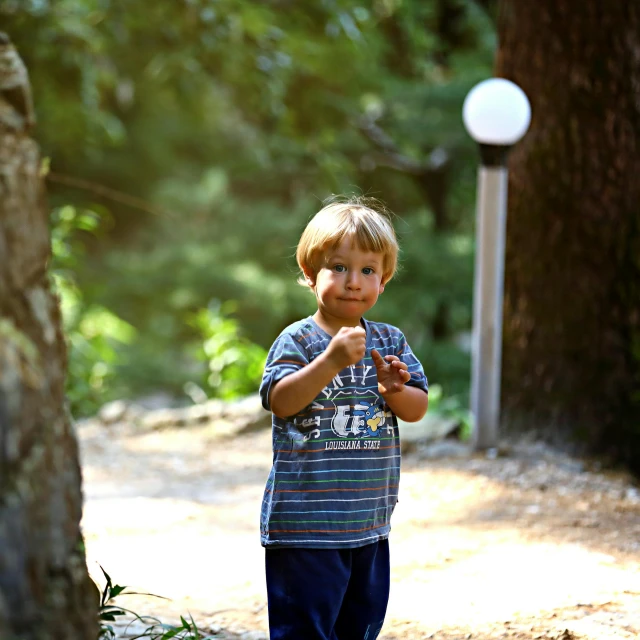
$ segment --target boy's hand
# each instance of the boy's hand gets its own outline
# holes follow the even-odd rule
[[[378,386],[379,392],[384,396],[391,395],[402,391],[406,382],[410,380],[411,376],[408,371],[408,366],[396,356],[392,355],[388,355],[383,359],[377,350],[371,349],[371,355],[377,372]]]
[[[328,357],[334,364],[338,370],[342,369],[358,362],[364,357],[366,350],[366,331],[361,327],[342,327],[330,342],[326,352]]]

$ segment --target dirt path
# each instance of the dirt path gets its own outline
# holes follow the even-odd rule
[[[507,458],[426,459],[417,451],[404,456],[400,500],[392,521],[392,590],[387,619],[380,637],[389,640],[517,638],[523,640],[587,638],[602,640],[640,637],[640,492],[623,476],[584,471],[582,463],[538,447],[515,448]],[[266,596],[263,573],[263,552],[258,539],[258,514],[264,483],[270,467],[270,434],[265,431],[233,438],[216,433],[214,427],[141,433],[105,428],[90,423],[79,428],[86,498],[83,522],[90,572],[100,580],[99,562],[117,583],[172,598],[170,602],[134,596],[120,604],[170,621],[189,611],[204,629],[255,639],[267,637]]]

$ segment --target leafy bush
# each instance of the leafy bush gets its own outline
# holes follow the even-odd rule
[[[56,291],[60,298],[64,330],[69,346],[67,393],[72,413],[77,416],[90,414],[107,401],[160,388],[185,398],[185,392],[194,400],[216,397],[229,400],[254,392],[259,385],[267,351],[246,338],[232,313],[238,306],[232,301],[221,302],[214,300],[205,308],[198,307],[201,298],[188,291],[189,280],[197,271],[187,269],[187,279],[172,289],[168,306],[143,298],[140,310],[136,309],[134,300],[125,300],[124,313],[129,308],[139,320],[137,328],[100,301],[87,299],[91,286],[80,287],[78,282],[86,268],[86,251],[81,233],[97,236],[103,221],[99,213],[89,210],[79,211],[69,205],[53,210],[51,231],[53,255],[51,271]],[[128,277],[134,295],[138,285],[146,292],[157,262],[138,260],[132,254],[128,259],[142,267],[139,279]],[[178,251],[174,255],[185,261],[181,268],[169,269],[170,273],[181,272],[192,262]],[[156,273],[168,273],[164,264]],[[148,325],[140,321],[147,317]],[[151,273],[145,270],[151,264]]]
[[[473,428],[473,417],[465,399],[454,395],[444,397],[442,385],[434,384],[429,387],[429,412],[438,414],[444,417],[455,418],[460,426],[459,433],[460,440],[466,441],[471,437]]]
[[[238,321],[230,315],[237,306],[233,301],[228,301],[223,304],[214,299],[206,309],[202,309],[191,316],[190,324],[197,329],[203,339],[197,346],[197,357],[207,362],[208,370],[202,382],[208,394],[227,400],[254,392],[260,383],[267,355],[266,350],[242,337]]]
[[[93,211],[79,211],[69,205],[53,210],[51,235],[53,256],[51,272],[55,289],[60,299],[64,333],[67,339],[69,351],[68,371],[66,392],[72,414],[77,415],[88,414],[107,401],[115,398],[118,392],[114,385],[118,364],[123,360],[117,346],[130,344],[135,338],[136,330],[103,305],[86,302],[83,293],[77,284],[76,274],[84,256],[84,247],[79,237],[80,232],[96,234],[100,226],[100,215]]]

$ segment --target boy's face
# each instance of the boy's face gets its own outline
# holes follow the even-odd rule
[[[306,269],[304,271],[308,284],[314,289],[318,304],[318,311],[327,324],[337,329],[343,326],[357,326],[362,316],[375,305],[379,295],[384,289],[383,275],[384,261],[384,254],[360,250],[352,237],[345,237],[337,247],[324,255],[324,261],[317,273]]]

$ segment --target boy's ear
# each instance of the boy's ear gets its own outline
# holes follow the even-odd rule
[[[307,284],[311,287],[315,287],[316,281],[316,274],[312,269],[305,265],[302,268],[305,279]]]

